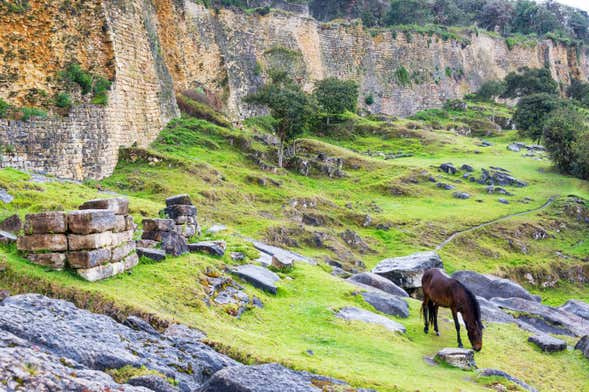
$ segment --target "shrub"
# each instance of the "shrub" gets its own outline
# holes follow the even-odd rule
[[[505,90],[502,96],[508,98],[515,98],[522,97],[527,95],[543,93],[555,95],[559,94],[558,84],[552,77],[549,69],[545,68],[533,69],[526,67],[522,67],[519,72],[512,72],[507,75],[505,79]]]
[[[488,101],[490,102],[495,101],[496,98],[504,94],[506,87],[505,83],[502,81],[498,81],[492,80],[484,83],[477,92],[475,98],[481,101]]]
[[[24,107],[19,110],[22,114],[22,118],[21,116],[22,121],[27,121],[33,117],[46,118],[47,116],[47,112],[42,109],[33,107]]]
[[[0,99],[0,118],[6,118],[8,114],[10,108],[10,104],[9,104],[1,98]]]
[[[328,124],[330,116],[342,114],[346,111],[355,112],[356,110],[358,98],[358,83],[352,80],[342,80],[335,78],[327,78],[316,83],[313,94],[320,108],[327,116]]]
[[[553,95],[545,93],[540,93],[527,96],[521,98],[517,105],[516,111],[513,117],[513,119],[522,136],[531,138],[535,140],[540,140],[542,136],[544,127],[544,121],[550,113],[562,105],[562,101],[557,97]]]
[[[72,105],[72,100],[69,94],[62,92],[57,94],[54,100],[54,102],[57,107],[69,109]]]
[[[404,66],[399,66],[395,71],[394,75],[396,80],[398,84],[405,87],[411,85],[410,75],[408,71]]]
[[[80,64],[73,62],[68,65],[65,70],[60,73],[61,78],[72,83],[75,83],[79,85],[84,95],[88,94],[92,89],[92,78],[91,74],[81,68]]]
[[[212,107],[202,101],[207,102],[206,97],[195,92],[192,93],[188,92],[191,97],[200,97],[201,100],[192,99],[187,96],[185,92],[182,93],[177,95],[177,103],[181,111],[193,117],[204,119],[220,126],[227,127],[231,127],[231,123],[225,119],[223,115],[215,111]]]
[[[372,94],[369,94],[369,95],[365,97],[365,104],[370,106],[370,105],[374,104],[374,98]]]

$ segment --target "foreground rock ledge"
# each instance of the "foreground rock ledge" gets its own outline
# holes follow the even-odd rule
[[[5,387],[12,391],[112,391],[135,392],[166,391],[266,392],[275,391],[306,392],[320,392],[323,386],[330,385],[339,386],[347,391],[355,391],[341,381],[305,372],[298,372],[277,364],[245,366],[217,352],[200,341],[204,336],[201,332],[181,325],[172,325],[164,333],[160,333],[138,318],[130,317],[126,326],[106,316],[96,314],[77,308],[70,302],[48,298],[38,294],[26,294],[4,298],[0,303],[0,390]],[[156,371],[156,375],[135,377],[129,380],[129,384],[117,384],[104,370],[121,368],[126,366],[141,367]],[[173,379],[176,386],[170,385],[166,379]],[[36,371],[30,371],[31,364]]]

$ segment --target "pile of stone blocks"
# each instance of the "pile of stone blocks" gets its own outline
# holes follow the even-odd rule
[[[166,217],[173,220],[175,225],[175,231],[187,239],[192,237],[196,234],[200,235],[200,228],[197,221],[197,208],[193,205],[189,195],[184,194],[170,197],[166,199],[166,208],[162,211]]]
[[[138,262],[133,235],[135,228],[132,217],[128,213],[128,200],[122,198],[93,200],[85,203],[77,211],[65,212],[47,212],[36,214],[30,214],[25,217],[24,235],[18,238],[17,245],[18,249],[26,253],[29,260],[33,263],[59,270],[68,267],[72,269],[80,276],[89,281],[95,281],[107,278],[133,268]]]
[[[186,238],[177,232],[175,220],[169,219],[162,219],[156,218],[154,219],[143,219],[143,231],[141,245],[146,244],[146,242],[161,243],[161,250],[168,255],[178,256],[188,252],[188,248]],[[145,248],[141,247],[141,252],[143,252]],[[145,255],[149,257],[146,253]]]

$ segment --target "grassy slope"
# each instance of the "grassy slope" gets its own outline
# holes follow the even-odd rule
[[[515,137],[512,133],[493,139],[494,147],[478,148],[475,139],[457,136],[441,131],[405,132],[405,120],[383,134],[340,140],[336,138],[306,139],[300,144],[314,151],[323,150],[358,164],[361,169],[346,168],[347,178],[304,177],[290,172],[261,172],[235,144],[235,134],[249,139],[249,131],[231,131],[196,120],[165,134],[153,148],[158,160],[134,155],[121,161],[113,176],[99,183],[78,184],[31,184],[27,176],[8,169],[0,171],[0,184],[17,198],[1,212],[2,217],[17,209],[21,214],[32,211],[74,208],[83,200],[101,195],[96,188],[104,187],[131,196],[132,213],[138,218],[157,214],[166,195],[189,192],[199,209],[200,220],[205,227],[217,222],[228,224],[234,231],[222,234],[229,244],[228,253],[239,249],[254,257],[256,253],[239,235],[262,238],[278,227],[294,229],[301,251],[322,260],[322,255],[334,256],[329,250],[308,247],[305,238],[316,229],[336,235],[348,227],[360,234],[375,251],[364,255],[353,253],[371,267],[383,258],[434,247],[450,232],[505,215],[538,206],[555,194],[574,194],[589,199],[588,183],[554,174],[548,161],[536,161],[505,150],[505,143]],[[128,274],[91,285],[66,272],[47,272],[24,261],[12,248],[5,249],[13,279],[0,277],[0,286],[26,290],[15,276],[30,276],[40,280],[50,280],[54,285],[99,293],[112,300],[172,320],[178,320],[207,331],[211,342],[247,361],[277,361],[299,368],[338,377],[358,386],[367,386],[382,390],[481,390],[472,373],[427,364],[423,357],[433,355],[439,348],[456,345],[451,322],[442,322],[442,337],[423,336],[417,301],[411,301],[411,317],[400,321],[408,327],[407,336],[398,336],[372,326],[344,322],[334,317],[332,310],[348,305],[372,308],[353,294],[353,287],[328,274],[328,267],[300,265],[281,282],[278,296],[271,297],[246,285],[248,293],[261,297],[266,307],[248,312],[238,321],[220,309],[205,307],[200,282],[205,270],[220,272],[232,261],[190,254],[158,264],[142,263]],[[539,352],[526,342],[527,334],[512,326],[492,325],[485,331],[485,347],[477,357],[478,366],[503,369],[543,390],[589,390],[589,363],[577,351],[548,355]],[[448,271],[464,268],[498,273],[515,264],[543,265],[553,262],[555,249],[581,257],[587,257],[587,230],[551,231],[555,238],[529,244],[530,251],[526,256],[505,245],[494,227],[460,237],[441,252]],[[509,205],[499,204],[497,195],[487,195],[479,184],[459,183],[456,188],[473,194],[470,200],[458,200],[426,180],[419,172],[424,169],[436,176],[442,175],[431,167],[447,161],[472,164],[476,169],[496,165],[512,170],[515,176],[531,183],[529,187],[516,189]],[[311,211],[331,219],[330,227],[302,227],[292,218],[297,212],[288,204],[294,197],[320,200]],[[564,284],[557,288],[540,292],[547,301],[557,304],[570,297],[589,299],[587,287]],[[509,233],[521,223],[539,224],[555,218],[559,211],[556,206],[539,213],[501,223],[499,227]],[[413,151],[414,157],[388,161],[357,154],[351,150]],[[359,218],[369,213],[374,221],[393,224],[389,231],[362,227]],[[259,186],[258,178],[272,179],[281,185]],[[393,196],[389,189],[402,190],[406,196]],[[527,196],[534,200],[528,205],[517,202]],[[255,142],[253,147],[262,151],[267,148]],[[498,249],[495,254],[484,251],[488,248]]]

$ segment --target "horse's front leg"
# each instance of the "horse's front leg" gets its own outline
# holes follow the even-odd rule
[[[438,327],[438,315],[439,305],[434,305],[433,308],[433,316],[434,330],[437,336],[441,336],[440,335]]]
[[[454,321],[457,334],[457,338],[458,346],[459,348],[463,348],[463,345],[461,340],[460,331],[460,324],[457,315],[457,311],[453,306],[451,309]]]
[[[429,329],[428,308],[429,304],[428,306],[429,299],[428,298],[424,296],[424,299],[422,304],[422,308],[424,320],[424,333],[428,335]]]

